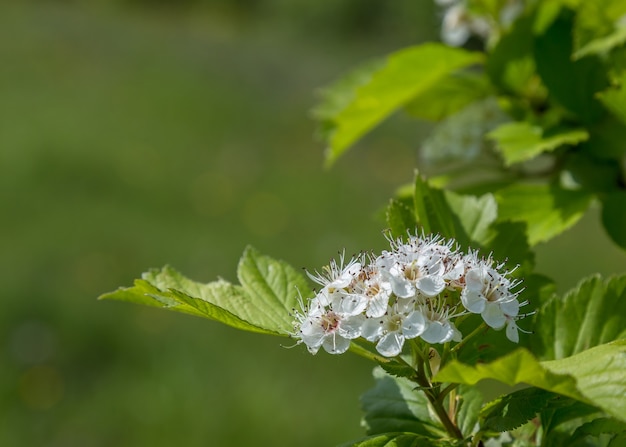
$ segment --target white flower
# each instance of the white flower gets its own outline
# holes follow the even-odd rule
[[[400,311],[396,306],[391,306],[383,317],[376,319],[375,318],[369,319],[363,324],[362,333],[363,337],[372,342],[377,341],[376,350],[381,354],[387,357],[393,357],[399,355],[402,351],[405,340],[418,337],[423,332],[426,327],[426,320],[420,311],[414,310],[408,314]]]
[[[317,353],[321,346],[329,353],[334,354],[340,354],[346,352],[349,348],[351,340],[360,336],[365,317],[360,315],[345,317],[329,308],[322,306],[318,300],[314,299],[309,302],[308,311],[304,314],[296,314],[299,330],[293,335],[306,345],[308,350],[313,354]]]
[[[338,264],[334,259],[330,261],[329,265],[324,267],[321,273],[316,271],[315,274],[307,273],[310,279],[323,287],[318,294],[317,298],[320,300],[321,305],[326,306],[333,304],[343,299],[348,293],[347,289],[362,269],[361,259],[353,258],[344,266],[344,254],[342,253]]]
[[[448,308],[445,302],[436,300],[432,300],[418,307],[426,319],[426,326],[422,334],[420,335],[422,339],[428,343],[445,343],[451,341],[456,341],[458,342],[462,340],[462,335],[450,319],[463,314],[458,314],[450,315],[450,312],[454,312],[454,308]]]
[[[447,44],[453,46],[461,46],[469,39],[471,32],[468,15],[465,6],[460,4],[458,4],[450,7],[445,11],[442,23],[441,34],[442,40]]]
[[[490,266],[490,260],[469,270],[465,276],[465,287],[461,294],[461,300],[465,308],[470,312],[481,315],[486,323],[491,327],[497,329],[501,328],[505,325],[507,317],[516,317],[519,312],[520,304],[517,299],[518,292],[511,291],[520,283],[516,281],[511,281]]]
[[[370,264],[363,268],[351,286],[352,295],[349,299],[358,300],[363,307],[361,311],[365,310],[365,316],[375,318],[383,316],[387,310],[392,291],[391,284],[383,276],[375,264]]]
[[[438,245],[435,238],[423,241],[415,237],[410,239],[409,243],[403,244],[395,241],[395,249],[394,253],[384,252],[376,261],[389,280],[393,293],[400,298],[410,298],[420,295],[432,297],[442,292],[446,286],[443,276],[445,272],[445,266],[443,260],[443,253],[446,247]]]

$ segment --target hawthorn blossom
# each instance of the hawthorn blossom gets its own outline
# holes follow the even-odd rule
[[[345,317],[322,305],[315,299],[310,302],[310,305],[305,315],[296,315],[300,320],[299,338],[305,343],[309,351],[313,354],[317,353],[321,346],[329,353],[334,354],[340,354],[346,352],[349,348],[351,340],[360,336],[365,316],[360,315]]]
[[[507,317],[512,318],[518,316],[520,304],[517,299],[518,293],[511,290],[519,285],[519,281],[512,281],[506,278],[506,274],[501,274],[490,266],[491,261],[486,261],[470,270],[465,274],[465,287],[461,294],[461,300],[465,308],[470,312],[480,314],[487,325],[495,329],[501,329],[506,323]]]
[[[454,323],[457,317],[471,313],[480,314],[488,326],[495,329],[506,328],[506,337],[516,344],[519,340],[517,321],[525,316],[519,314],[520,308],[528,303],[518,301],[520,280],[510,278],[512,271],[503,270],[504,265],[495,263],[491,257],[480,258],[477,251],[461,252],[454,240],[446,240],[437,236],[415,236],[405,240],[388,238],[391,248],[377,256],[370,254],[352,258],[346,263],[343,255],[322,269],[322,273],[308,274],[311,279],[322,287],[306,304],[300,299],[300,311],[295,312],[295,330],[291,335],[306,346],[313,355],[321,348],[332,354],[347,352],[352,341],[361,338],[375,344],[375,348],[382,356],[395,357],[402,353],[406,340],[420,338],[420,343],[439,344],[463,341],[463,336]]]
[[[426,320],[420,311],[415,310],[407,314],[398,306],[394,306],[389,308],[386,314],[379,319],[370,319],[364,324],[363,331],[363,337],[369,341],[378,342],[376,346],[377,351],[383,355],[389,357],[394,357],[402,352],[403,345],[406,339],[414,338],[422,334],[426,327]]]

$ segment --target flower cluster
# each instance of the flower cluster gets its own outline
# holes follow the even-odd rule
[[[322,287],[307,303],[301,302],[301,310],[295,312],[295,330],[292,335],[314,355],[322,347],[331,354],[346,353],[352,340],[361,337],[376,344],[376,350],[385,357],[399,356],[406,340],[419,337],[430,344],[462,341],[462,336],[453,321],[458,317],[472,313],[481,315],[486,324],[495,329],[506,327],[506,335],[512,342],[518,342],[518,328],[515,320],[520,319],[519,308],[527,303],[518,301],[520,280],[510,279],[510,271],[503,271],[503,265],[495,263],[491,257],[479,258],[477,252],[461,253],[452,241],[447,241],[437,236],[411,236],[407,241],[390,239],[391,249],[378,255],[363,254],[346,262],[342,255],[339,262],[333,261],[321,271],[308,276]]]

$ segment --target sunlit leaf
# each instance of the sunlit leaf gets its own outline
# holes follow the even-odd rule
[[[533,125],[527,122],[510,122],[502,125],[490,132],[487,136],[496,142],[496,147],[502,155],[506,165],[509,166],[515,163],[523,162],[531,159],[542,153],[552,151],[561,146],[566,145],[574,146],[583,141],[587,140],[589,136],[588,132],[583,129],[564,129],[545,133],[541,127]]]
[[[626,276],[614,277],[604,281],[598,275],[585,280],[563,297],[555,296],[542,307],[536,315],[534,327],[535,335],[530,338],[533,350],[541,359],[558,359],[570,356],[595,346],[626,337]]]
[[[109,299],[127,301],[181,312],[214,320],[242,330],[278,335],[287,335],[292,329],[291,311],[297,304],[298,290],[307,291],[309,286],[301,274],[285,263],[260,254],[249,246],[244,253],[239,265],[238,274],[242,285],[234,285],[221,279],[210,283],[199,283],[185,277],[170,267],[150,271],[142,275],[142,279],[136,280],[134,286],[102,295],[99,299]]]
[[[250,297],[250,306],[237,314],[252,322],[259,322],[263,327],[282,333],[289,333],[293,328],[293,319],[291,315],[293,309],[297,307],[299,292],[305,294],[309,292],[309,286],[302,273],[283,261],[277,260],[261,254],[252,247],[247,247],[239,263],[237,274],[239,280],[246,292]]]
[[[540,184],[523,184],[519,183],[497,191],[496,198],[498,203],[499,215],[500,220],[522,221],[528,225],[528,240],[531,246],[550,239],[574,225],[584,214],[590,205],[593,196],[584,190],[566,190],[554,185]]]
[[[433,86],[450,73],[460,68],[480,62],[482,58],[481,54],[450,47],[440,44],[430,43],[401,50],[389,56],[385,65],[374,72],[368,82],[358,87],[348,103],[340,111],[337,106],[335,115],[325,113],[328,124],[328,141],[327,164],[331,164],[352,144],[394,111]]]
[[[598,407],[619,420],[626,420],[626,400],[622,398],[626,393],[626,376],[623,372],[626,367],[626,340],[620,340],[588,349],[573,356],[557,360],[540,362],[528,351],[522,348],[490,363],[472,366],[453,361],[448,364],[435,376],[434,380],[472,385],[483,379],[494,379],[509,385],[526,384],[572,398]]]

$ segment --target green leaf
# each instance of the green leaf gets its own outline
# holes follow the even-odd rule
[[[574,146],[583,141],[587,140],[589,136],[588,132],[583,129],[567,129],[550,132],[545,135],[542,128],[531,124],[527,122],[512,122],[504,124],[487,134],[487,137],[495,141],[497,147],[504,159],[505,165],[509,166],[515,163],[523,162],[531,159],[544,152],[552,151],[561,146],[566,145],[570,145]]]
[[[362,407],[365,414],[364,421],[368,436],[396,431],[415,433],[424,436],[437,438],[445,435],[445,430],[438,420],[434,419],[428,408],[428,401],[423,393],[416,391],[416,384],[405,378],[395,378],[388,375],[380,368],[374,368],[374,375],[376,382],[376,386],[363,394],[361,398]]]
[[[606,415],[596,408],[584,403],[563,397],[561,401],[553,400],[540,414],[540,418],[544,434],[542,445],[558,447],[572,447],[571,437],[576,430],[582,425],[593,420]]]
[[[457,69],[480,62],[482,58],[481,54],[431,43],[404,49],[390,55],[384,67],[374,72],[369,82],[357,89],[353,98],[344,108],[327,118],[329,122],[327,164],[331,165],[349,146],[397,109],[418,95],[433,87],[443,78]]]
[[[622,339],[588,349],[572,356],[557,360],[541,362],[543,367],[555,374],[568,374],[576,379],[579,392],[586,397],[588,403],[600,408],[610,415],[622,421],[626,421],[626,377],[624,373],[626,369],[626,340]]]
[[[494,379],[511,386],[518,385],[523,383],[572,398],[598,407],[619,420],[626,421],[626,401],[623,397],[626,393],[626,376],[623,372],[626,367],[626,339],[594,347],[565,359],[540,362],[528,351],[522,348],[490,363],[471,366],[453,360],[435,376],[434,381],[458,383],[473,385],[483,379]]]
[[[463,434],[467,437],[473,434],[479,419],[479,414],[484,401],[484,397],[478,387],[461,385],[457,388],[458,410],[456,416],[457,425]]]
[[[528,225],[528,240],[531,246],[548,240],[574,225],[584,214],[591,202],[593,196],[584,190],[565,190],[555,185],[537,184],[515,184],[509,187],[497,191],[496,195],[499,211],[499,220],[521,221]]]
[[[512,430],[521,426],[530,420],[546,406],[549,400],[553,398],[554,394],[538,388],[526,388],[498,398],[484,406],[480,412],[480,416],[483,422],[481,424],[481,430],[492,430],[498,432],[502,432]]]
[[[585,437],[590,436],[598,437],[602,434],[612,434],[610,435],[623,434],[626,432],[626,423],[610,418],[598,418],[580,426],[573,434],[569,441],[571,445]]]
[[[418,221],[425,233],[436,233],[448,238],[453,238],[460,244],[463,249],[482,249],[493,254],[501,261],[505,260],[512,266],[519,264],[525,269],[533,266],[534,257],[526,240],[525,229],[525,224],[510,222],[497,222],[498,206],[492,194],[486,194],[480,197],[457,194],[451,191],[446,191],[433,187],[422,177],[417,174],[415,184],[414,200],[415,212]]]
[[[619,24],[619,20],[626,12],[626,4],[621,0],[595,0],[582,2],[576,16],[574,30],[574,40],[575,50],[573,56],[576,60],[588,55],[605,55],[612,49],[626,42],[626,27]]]
[[[618,191],[609,194],[602,198],[602,222],[605,229],[613,241],[623,249],[626,249],[626,191]]]
[[[411,115],[417,118],[433,121],[439,121],[459,111],[470,104],[487,97],[491,92],[491,88],[487,78],[481,73],[465,72],[451,73],[444,77],[431,88],[423,92],[413,99],[406,105],[405,110]]]
[[[343,444],[339,447],[451,447],[454,445],[445,440],[437,440],[410,433],[400,433],[394,432],[371,436]]]
[[[447,238],[454,238],[464,247],[480,244],[490,239],[489,227],[497,218],[497,205],[492,195],[487,194],[480,197],[460,195],[450,191],[446,191],[432,187],[423,177],[416,175],[414,202],[416,217],[426,233],[438,233]]]
[[[400,363],[396,361],[390,361],[388,362],[379,362],[379,366],[388,374],[392,376],[406,378],[410,379],[416,377],[416,371],[411,367],[403,363]]]
[[[529,16],[516,20],[511,29],[500,38],[487,60],[487,72],[494,84],[506,92],[524,96],[533,96],[532,92],[537,89],[536,70],[533,58],[533,18]]]
[[[562,297],[555,296],[542,307],[535,317],[534,328],[535,334],[531,339],[531,348],[541,359],[558,359],[567,357],[593,347],[626,337],[626,276],[614,277],[604,281],[597,275],[583,281],[575,288]]]
[[[357,89],[360,87],[369,83],[374,73],[384,66],[384,60],[375,60],[366,63],[353,70],[334,83],[320,90],[321,101],[312,111],[312,115],[318,122],[318,127],[317,132],[318,136],[324,140],[328,140],[332,134],[335,126],[334,121],[335,116],[348,106],[355,98]]]
[[[386,210],[386,220],[393,237],[397,238],[406,236],[408,232],[413,233],[417,227],[417,223],[414,210],[402,200],[392,199],[389,204]]]
[[[142,275],[142,279],[136,281],[133,287],[120,289],[114,292],[102,295],[99,299],[110,299],[126,301],[182,312],[214,320],[242,330],[284,336],[293,330],[291,312],[297,304],[298,290],[308,290],[308,284],[301,274],[285,263],[260,254],[249,246],[245,251],[238,268],[238,275],[242,286],[234,285],[221,279],[207,284],[193,281],[185,277],[170,267],[165,267],[160,270],[152,270]]]
[[[235,328],[255,332],[273,334],[274,332],[255,325],[241,318],[224,308],[210,302],[210,297],[218,296],[233,303],[242,302],[248,300],[242,288],[220,280],[209,284],[194,283],[189,280],[185,280],[197,285],[191,286],[189,293],[198,293],[198,288],[202,288],[201,298],[193,298],[185,293],[189,290],[184,286],[179,285],[183,276],[171,268],[167,266],[160,270],[152,270],[143,274],[141,279],[136,280],[133,287],[121,288],[116,291],[101,295],[98,299],[110,299],[131,302],[189,314],[221,322]],[[169,286],[179,286],[181,290],[173,289]]]
[[[601,92],[597,94],[598,98],[606,108],[624,124],[626,124],[626,72],[619,78],[617,86]]]
[[[285,334],[293,330],[293,319],[291,315],[292,310],[298,305],[298,292],[308,292],[310,288],[304,276],[298,271],[285,262],[276,260],[261,254],[251,247],[247,247],[239,263],[237,277],[251,299],[251,305],[245,308],[245,314],[237,314],[252,322],[258,321],[263,327]]]
[[[568,10],[563,10],[559,16],[544,33],[536,37],[534,44],[534,57],[536,62],[537,70],[551,97],[567,109],[588,123],[598,121],[604,114],[604,110],[595,97],[596,93],[605,89],[608,85],[608,78],[606,70],[601,60],[597,57],[587,57],[575,61],[571,59],[573,48],[572,36],[573,20],[573,13]]]

